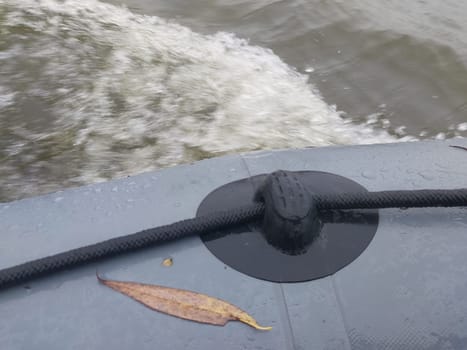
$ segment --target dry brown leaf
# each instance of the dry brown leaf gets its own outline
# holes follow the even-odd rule
[[[98,280],[105,285],[117,291],[130,297],[148,307],[154,310],[185,319],[215,325],[224,326],[228,321],[233,320],[240,321],[253,327],[260,330],[269,330],[273,327],[265,327],[259,326],[255,320],[245,312],[237,307],[222,300],[207,295],[186,290],[146,284],[108,280],[104,279],[97,275]]]

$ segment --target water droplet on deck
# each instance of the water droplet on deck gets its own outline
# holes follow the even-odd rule
[[[363,175],[361,176],[367,179],[374,179],[376,178],[376,174],[370,171],[363,171],[361,175]]]
[[[419,173],[419,176],[426,180],[427,180],[431,181],[435,179],[436,178],[432,175],[424,173]]]

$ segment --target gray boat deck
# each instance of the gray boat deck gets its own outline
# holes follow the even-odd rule
[[[439,209],[381,210],[378,232],[368,248],[357,260],[332,276],[307,283],[279,284],[254,279],[225,266],[207,250],[199,238],[191,238],[64,272],[0,292],[0,349],[226,349],[467,349],[467,208]],[[378,190],[467,187],[467,151],[447,146],[456,145],[467,147],[467,140],[457,139],[448,141],[261,152],[217,158],[109,182],[0,205],[0,269],[91,243],[194,216],[200,201],[212,190],[228,182],[278,169],[326,171],[345,176],[372,190]],[[201,292],[227,300],[250,313],[260,324],[273,326],[273,331],[261,332],[237,322],[230,322],[224,327],[204,325],[153,312],[130,299],[99,284],[95,276],[96,269],[108,279],[157,284]],[[165,267],[160,263],[167,257],[173,258],[173,266]]]

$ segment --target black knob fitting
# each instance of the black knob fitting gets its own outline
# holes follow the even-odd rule
[[[255,194],[255,201],[262,201],[265,205],[265,212],[262,229],[266,239],[269,243],[283,252],[290,255],[297,255],[305,253],[308,247],[319,234],[322,226],[318,216],[318,211],[311,195],[293,172],[280,170],[268,175],[264,182],[260,187]]]

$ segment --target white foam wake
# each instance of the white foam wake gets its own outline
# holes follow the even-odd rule
[[[384,142],[391,142],[397,139],[370,124],[357,125],[343,119],[334,108],[325,103],[306,77],[287,65],[270,50],[251,45],[229,33],[201,35],[171,21],[155,17],[134,14],[125,8],[90,0],[70,1],[48,0],[6,0],[0,11],[0,35],[11,38],[0,58],[3,76],[0,82],[0,125],[11,142],[5,150],[3,166],[10,172],[10,183],[18,185],[18,190],[32,181],[11,159],[26,152],[30,158],[28,162],[30,169],[36,167],[34,182],[26,191],[40,192],[37,187],[53,189],[53,176],[43,177],[39,168],[46,162],[62,167],[63,161],[68,161],[72,169],[68,178],[60,180],[62,187],[70,181],[85,183],[131,174],[220,154],[260,149]],[[21,104],[34,100],[42,106],[41,115],[49,118],[46,127],[30,128],[28,120],[23,124],[4,122],[10,116],[21,113]],[[49,148],[59,149],[61,153],[43,154]]]

